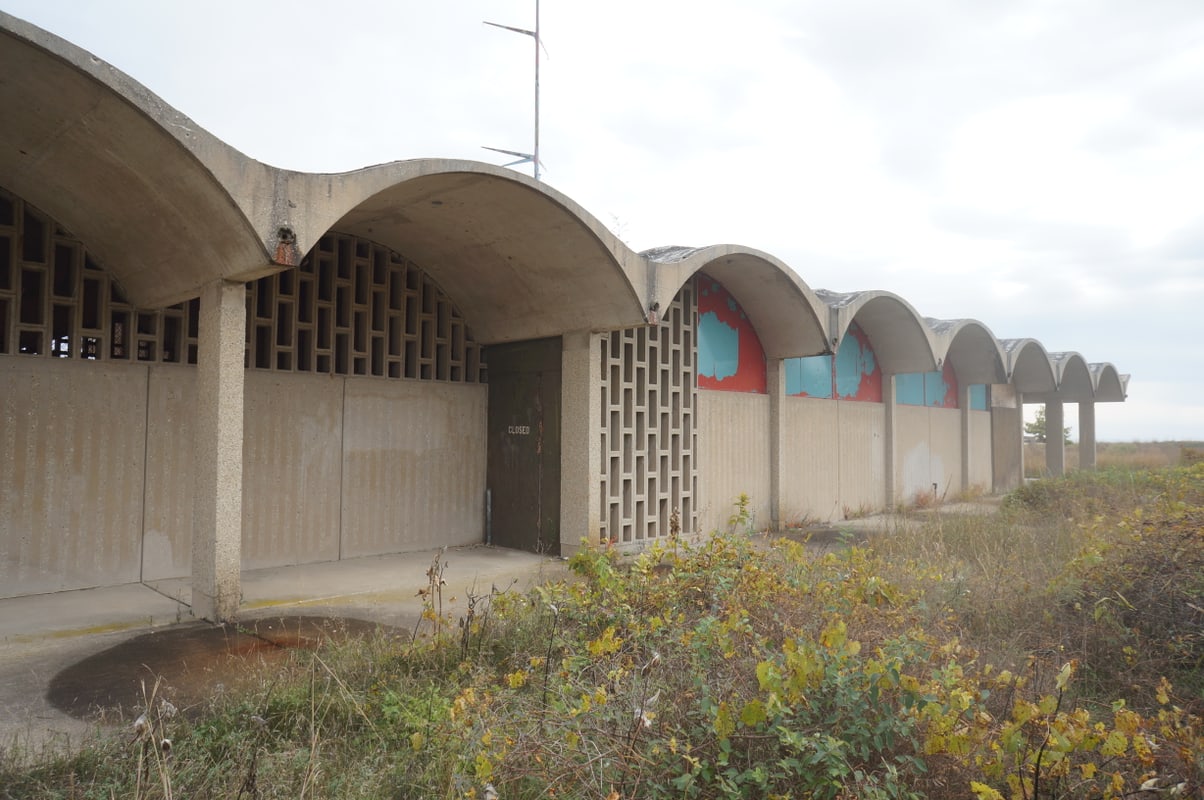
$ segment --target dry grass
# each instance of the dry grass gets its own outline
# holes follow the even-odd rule
[[[1204,446],[1198,442],[1106,442],[1097,444],[1096,468],[1153,469],[1191,464],[1200,457],[1199,452]],[[1043,477],[1046,473],[1046,445],[1042,443],[1024,443],[1023,448],[1024,472],[1026,477]],[[1080,463],[1079,444],[1065,445],[1065,465],[1067,470],[1079,469]]]
[[[925,591],[925,607],[933,619],[956,619],[964,637],[990,661],[1016,670],[1036,651],[1089,654],[1103,672],[1113,671],[1124,660],[1131,676],[1157,664],[1139,664],[1143,657],[1127,651],[1129,631],[1115,635],[1102,656],[1097,642],[1114,634],[1102,630],[1112,603],[1131,612],[1129,594],[1146,588],[1121,589],[1124,583],[1147,571],[1142,563],[1193,564],[1200,555],[1199,513],[1193,512],[1183,522],[1184,509],[1198,509],[1204,497],[1204,474],[1197,468],[1125,469],[1113,467],[1091,472],[1074,472],[1062,479],[1031,482],[1005,500],[999,513],[987,516],[946,513],[932,515],[924,525],[906,525],[872,541],[874,549],[895,567],[888,574],[893,581]],[[1165,447],[1139,446],[1118,450],[1132,462],[1134,458],[1151,459],[1171,451]],[[1187,584],[1180,580],[1174,591],[1167,587],[1146,591],[1150,597],[1170,597]],[[1193,595],[1181,604],[1192,612],[1203,602]],[[1121,563],[1125,546],[1145,556],[1127,556],[1133,563]],[[1132,630],[1166,629],[1147,620]],[[1129,688],[1106,679],[1106,692]],[[1173,571],[1166,565],[1155,570],[1169,581]],[[1115,559],[1108,574],[1091,571]]]

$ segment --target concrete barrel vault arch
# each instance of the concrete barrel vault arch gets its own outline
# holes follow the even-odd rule
[[[1008,376],[1018,393],[1033,395],[1052,393],[1057,389],[1057,380],[1049,354],[1039,341],[1030,338],[1002,339],[1001,345],[1006,355]]]
[[[1121,375],[1111,363],[1103,362],[1101,363],[1092,363],[1088,365],[1095,387],[1095,398],[1097,402],[1123,402],[1127,394],[1128,375]]]
[[[863,329],[873,344],[875,354],[885,374],[892,374],[930,371],[936,368],[936,346],[933,333],[919,313],[903,298],[890,292],[874,290],[843,293],[820,290],[816,293],[829,309],[830,319],[828,330],[831,347],[838,344],[854,321]]]
[[[62,39],[0,12],[0,72],[11,77],[0,85],[0,105],[23,113],[9,114],[0,130],[0,183],[57,219],[81,239],[118,280],[131,302],[152,309],[197,296],[201,287],[219,279],[245,281],[274,271],[268,242],[257,233],[228,179],[239,174],[242,182],[264,176],[269,170],[227,146],[121,72]]]
[[[986,325],[974,319],[943,320],[927,319],[929,326],[937,337],[936,355],[939,363],[951,362],[961,384],[998,384],[1007,382],[1006,356],[998,340]]]
[[[683,285],[698,272],[704,272],[724,286],[745,311],[760,338],[767,360],[827,353],[826,310],[814,291],[803,282],[792,269],[773,256],[755,249],[734,245],[715,245],[701,248],[666,247],[643,252],[648,263],[649,297],[658,310],[667,308]]]
[[[645,323],[644,267],[639,258],[584,209],[554,189],[508,170],[476,162],[430,159],[394,162],[334,176],[283,172],[279,189],[289,197],[290,227],[296,232],[298,249],[305,251],[330,229],[381,243],[419,264],[456,301],[480,343],[489,344],[555,336],[571,330],[611,330]]]
[[[1058,391],[1065,401],[1074,402],[1087,402],[1095,399],[1095,382],[1085,358],[1077,352],[1050,353],[1057,370],[1058,378]]]

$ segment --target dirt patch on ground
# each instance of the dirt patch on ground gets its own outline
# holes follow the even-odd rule
[[[216,695],[281,664],[291,651],[314,648],[323,642],[377,634],[401,635],[396,630],[356,619],[332,617],[294,616],[264,618],[233,625],[187,624],[148,632],[89,656],[61,670],[51,679],[45,696],[52,707],[81,720],[102,711],[128,715],[145,708],[149,697],[168,702],[184,713],[199,707]]]

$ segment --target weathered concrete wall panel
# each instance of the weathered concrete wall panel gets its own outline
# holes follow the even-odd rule
[[[929,427],[929,410],[924,406],[899,403],[895,409],[895,483],[898,502],[912,503],[918,494],[932,492],[933,456]],[[945,470],[944,462],[938,462],[935,466],[942,474]]]
[[[487,386],[399,380],[387,381],[348,378],[343,418],[344,434],[342,517],[342,557],[348,557],[483,542],[486,460]]]
[[[339,559],[342,399],[345,378],[247,371],[244,397],[242,569],[334,560]],[[377,421],[383,428],[388,422],[383,419]]]
[[[0,357],[0,528],[0,596],[12,596],[124,583],[139,580],[147,384],[147,368],[135,365],[110,365],[17,357]]]
[[[799,397],[782,398],[783,457],[783,473],[780,486],[784,526],[805,521],[840,519],[840,473],[838,451],[840,442],[839,425],[839,403],[828,400]]]
[[[885,492],[885,406],[880,403],[837,401],[839,419],[840,443],[838,453],[840,462],[840,519],[875,511],[882,509]]]
[[[930,483],[937,483],[937,499],[947,499],[962,491],[962,429],[961,410],[955,407],[938,407],[930,408],[929,428],[931,439],[931,464]]]
[[[1019,487],[1023,472],[1023,461],[1021,428],[1022,412],[1020,407],[994,406],[991,411],[992,460],[993,464],[993,490],[998,493],[1012,490]]]
[[[970,460],[969,477],[971,485],[989,492],[992,486],[992,452],[991,415],[989,411],[969,411],[970,444]]]
[[[770,433],[769,400],[768,395],[718,391],[698,390],[699,477],[700,487],[699,529],[703,532],[726,530],[729,518],[733,515],[737,498],[742,492],[749,496],[753,523],[759,527],[769,527],[771,515],[770,479]]]
[[[191,367],[155,365],[149,368],[146,458],[146,494],[142,548],[144,581],[188,575],[192,559],[193,489],[194,481],[193,468],[196,371]]]

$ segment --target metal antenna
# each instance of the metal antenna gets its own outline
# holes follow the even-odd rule
[[[507,167],[530,162],[533,166],[534,180],[540,180],[540,174],[541,162],[539,158],[539,113],[540,109],[539,92],[540,50],[543,46],[539,31],[539,0],[535,2],[535,27],[533,31],[486,21],[484,24],[533,37],[535,45],[534,113],[534,145],[533,152],[527,153],[485,146],[483,148],[504,154],[516,156],[518,160],[502,165]]]

